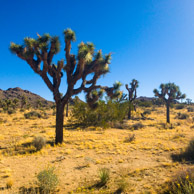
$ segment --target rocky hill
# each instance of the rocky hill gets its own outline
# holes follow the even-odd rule
[[[157,98],[153,97],[149,97],[141,96],[137,98],[137,100],[142,101],[153,101]]]
[[[24,90],[18,87],[14,88],[10,88],[6,90],[1,90],[0,88],[0,100],[9,99],[14,100],[12,99],[16,99],[15,98],[19,100],[20,103],[22,99],[23,98],[25,97],[27,101],[27,104],[30,104],[31,107],[36,107],[41,104],[41,106],[48,107],[53,105],[53,102],[45,100],[45,99],[38,95],[31,92],[27,90]]]

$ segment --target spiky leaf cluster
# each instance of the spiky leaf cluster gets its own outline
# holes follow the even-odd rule
[[[55,36],[52,37],[48,34],[43,34],[41,37],[38,33],[38,38],[36,39],[28,37],[24,38],[24,43],[21,45],[13,43],[11,43],[10,48],[11,52],[16,54],[21,58],[25,60],[29,60],[29,57],[32,61],[35,58],[39,58],[43,57],[44,53],[48,51],[49,50],[54,54],[58,53],[60,49],[60,45],[59,38]]]
[[[98,100],[103,97],[104,92],[106,92],[109,98],[112,99],[119,98],[117,97],[121,95],[120,86],[123,85],[119,82],[117,82],[113,84],[113,87],[106,87],[99,89],[94,90],[87,94],[89,95],[86,95],[86,100],[90,107],[92,108],[96,108],[98,104]]]
[[[75,33],[72,29],[68,28],[69,29],[64,30],[64,32],[63,32],[65,36],[65,41],[76,41],[76,38]]]
[[[87,62],[91,62],[93,57],[94,51],[94,47],[93,43],[86,43],[86,44],[82,42],[82,43],[79,44],[78,49],[78,60],[81,60],[82,59],[86,61]]]

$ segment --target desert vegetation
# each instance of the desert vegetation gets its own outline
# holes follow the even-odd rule
[[[99,100],[95,109],[92,109],[86,102],[80,101],[77,96],[72,105],[69,105],[69,117],[64,117],[64,140],[62,144],[55,144],[55,114],[53,114],[54,105],[49,107],[22,108],[18,106],[13,114],[10,114],[1,107],[0,120],[1,135],[0,150],[0,192],[5,193],[118,193],[193,193],[193,158],[194,152],[193,135],[194,115],[191,110],[194,104],[175,104],[171,108],[171,123],[166,123],[166,109],[165,104],[156,103],[154,99],[145,106],[140,103],[136,102],[137,110],[132,112],[130,121],[128,118],[129,101],[108,98]]]
[[[6,42],[6,48],[9,53],[4,56],[5,49],[1,49],[2,65],[0,80],[9,88],[4,90],[0,88],[0,193],[33,194],[99,193],[114,194],[128,193],[141,194],[194,194],[194,105],[191,99],[181,92],[178,84],[190,96],[188,76],[192,68],[183,65],[192,61],[190,55],[192,46],[187,47],[193,41],[186,36],[192,31],[185,18],[192,18],[187,12],[180,17],[188,5],[177,8],[175,4],[167,6],[167,2],[160,1],[147,3],[144,11],[144,2],[134,7],[136,3],[125,1],[121,3],[116,1],[97,3],[90,9],[90,3],[83,1],[74,3],[67,1],[45,3],[41,2],[31,4],[18,2],[10,4],[7,17],[2,17],[2,29],[0,33],[3,38],[2,43]],[[75,48],[76,32],[69,28],[65,29],[62,34],[62,42],[59,36],[43,33],[47,30],[58,35],[59,24],[69,25],[73,21],[76,25],[72,24],[76,31],[80,32],[78,39],[79,43]],[[37,94],[40,90],[45,97],[47,89],[51,94],[49,102]],[[176,35],[184,32],[179,26],[188,25],[182,39]],[[18,87],[14,88],[12,84],[18,84],[22,79],[21,87],[26,86],[27,90]],[[146,95],[150,92],[156,97],[138,96],[140,92]],[[114,54],[116,58],[110,71],[110,65]],[[12,83],[7,79],[7,75],[13,75]],[[25,17],[17,18],[27,10]],[[36,77],[36,81],[30,77],[33,72]],[[92,39],[96,42],[96,46],[91,42],[85,42]],[[176,18],[171,17],[179,9]],[[162,28],[167,24],[169,31]],[[8,18],[14,19],[14,24],[10,22]],[[158,89],[152,89],[162,82]],[[14,42],[20,42],[24,36],[23,43],[19,44]],[[34,14],[28,18],[32,9]],[[159,17],[160,23],[153,19]],[[173,82],[165,80],[175,80],[178,85]],[[1,17],[4,11],[1,7]],[[41,14],[35,11],[41,9]],[[155,26],[150,31],[150,25]],[[104,55],[101,49],[108,53]],[[27,63],[29,67],[22,68]],[[38,29],[40,34],[33,30]],[[31,88],[35,93],[29,92]],[[127,8],[124,13],[125,3]],[[116,25],[111,30],[111,25]],[[118,4],[112,7],[115,2]],[[154,11],[159,8],[159,12]],[[175,23],[179,25],[177,29]],[[2,5],[6,4],[5,0]]]

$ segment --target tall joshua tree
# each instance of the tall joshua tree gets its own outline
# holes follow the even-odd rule
[[[45,34],[41,36],[37,33],[38,37],[36,39],[28,37],[24,38],[24,42],[22,45],[11,43],[10,48],[11,52],[15,54],[20,58],[28,63],[35,73],[39,75],[53,94],[54,99],[56,103],[56,132],[55,143],[63,143],[63,130],[64,112],[64,108],[71,96],[76,95],[82,91],[86,93],[86,99],[89,105],[94,108],[98,104],[96,103],[104,91],[110,96],[114,96],[115,86],[110,88],[106,87],[102,87],[101,85],[96,85],[99,78],[109,72],[109,66],[111,59],[111,53],[103,56],[101,50],[95,52],[94,44],[87,42],[89,43],[83,43],[83,42],[78,45],[78,52],[77,56],[71,53],[71,43],[76,40],[75,33],[70,29],[66,29],[68,30],[64,30],[65,52],[65,60],[60,60],[54,65],[52,61],[54,56],[60,51],[60,46],[59,37],[55,36],[50,36],[49,34]],[[61,96],[59,89],[64,72],[66,75],[67,85],[67,89],[65,94]],[[76,89],[75,86],[78,81],[82,82]]]
[[[178,100],[183,99],[187,96],[186,95],[181,93],[179,87],[180,86],[178,86],[173,83],[169,83],[165,84],[161,84],[160,87],[160,91],[161,89],[160,93],[157,89],[153,89],[155,90],[153,91],[156,97],[158,97],[163,100],[166,106],[166,119],[167,123],[170,123],[170,105],[174,100]]]
[[[130,89],[127,83],[125,86],[128,92],[129,105],[128,118],[129,119],[131,119],[131,111],[133,110],[134,106],[134,100],[136,99],[137,95],[137,91],[136,91],[139,85],[138,86],[139,82],[136,80],[134,78],[130,84],[131,85]]]

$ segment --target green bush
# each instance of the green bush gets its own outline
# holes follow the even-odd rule
[[[180,110],[180,109],[184,109],[185,105],[183,104],[177,104],[175,107],[175,109]]]
[[[97,108],[93,109],[90,108],[86,103],[82,102],[75,102],[75,104],[72,111],[72,118],[70,118],[68,122],[72,123],[73,120],[74,122],[74,123],[78,124],[84,127],[93,126],[97,126],[105,128],[109,127],[114,125],[115,122],[122,122],[124,119],[126,115],[128,110],[128,106],[124,103],[115,102],[110,100],[105,103],[105,101],[99,101],[98,104]]]
[[[41,118],[43,116],[39,113],[35,111],[31,111],[31,112],[25,113],[24,116],[26,119]]]
[[[43,192],[44,193],[49,193],[54,192],[59,182],[58,176],[56,175],[54,171],[55,169],[52,167],[50,167],[38,173],[37,177],[38,181],[37,183],[40,188]]]
[[[40,136],[38,136],[33,139],[33,144],[37,151],[41,150],[44,146],[45,146],[46,142],[45,138]]]
[[[166,183],[166,189],[165,189],[160,193],[169,194],[193,194],[194,192],[194,168],[190,168],[190,169],[185,170],[178,173],[177,174],[172,180]]]
[[[143,113],[143,115],[147,115],[151,114],[151,110],[145,110]]]

